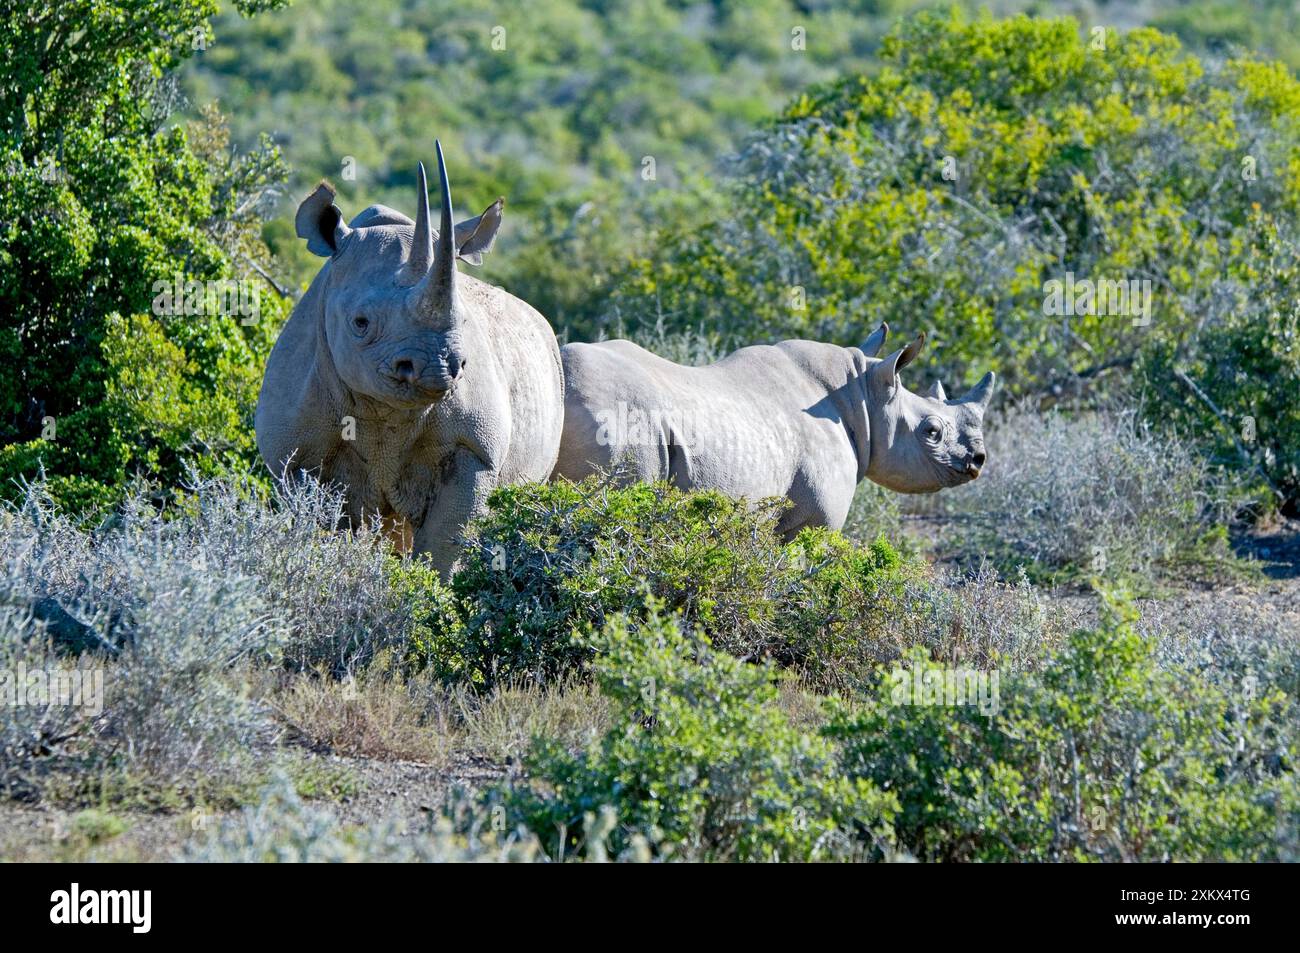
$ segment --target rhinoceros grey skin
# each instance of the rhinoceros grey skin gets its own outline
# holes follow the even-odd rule
[[[553,478],[579,479],[621,465],[624,480],[666,480],[683,489],[715,489],[736,498],[787,497],[791,504],[777,528],[787,538],[806,526],[842,527],[858,483],[865,477],[899,492],[928,493],[976,479],[985,460],[981,423],[996,380],[991,372],[965,397],[948,401],[939,384],[924,396],[903,388],[897,374],[920,354],[925,335],[882,360],[875,357],[889,330],[883,324],[860,348],[797,340],[743,348],[706,367],[682,367],[624,340],[568,344],[561,348],[566,380],[565,432]]]
[[[268,360],[254,426],[261,456],[274,473],[309,471],[344,487],[352,525],[378,513],[403,547],[428,554],[445,577],[458,557],[460,532],[483,508],[487,494],[498,485],[548,478],[557,458],[563,417],[563,378],[555,335],[545,319],[527,304],[498,288],[457,272],[456,257],[473,262],[490,248],[502,216],[500,198],[483,215],[453,227],[450,193],[440,144],[437,158],[442,189],[441,228],[431,228],[423,165],[419,169],[417,221],[381,206],[371,206],[346,225],[329,186],[323,183],[298,208],[297,230],[313,252],[328,258],[286,323]]]

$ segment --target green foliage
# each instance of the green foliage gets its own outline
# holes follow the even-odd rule
[[[1149,416],[1205,436],[1220,463],[1240,469],[1246,480],[1265,484],[1260,494],[1295,514],[1300,501],[1300,269],[1296,264],[1297,235],[1293,223],[1279,224],[1258,213],[1251,219],[1252,237],[1231,275],[1238,303],[1204,328],[1182,351],[1167,345],[1146,355],[1145,377],[1172,381],[1168,388],[1152,388],[1147,395]]]
[[[921,579],[921,565],[902,560],[883,538],[864,551],[827,530],[805,531],[787,547],[774,535],[781,501],[747,504],[713,492],[685,493],[664,484],[616,488],[593,477],[579,484],[564,482],[497,489],[489,500],[489,513],[472,527],[465,557],[452,582],[461,629],[445,641],[439,664],[445,672],[486,684],[517,677],[548,679],[579,665],[590,656],[590,646],[571,638],[571,632],[600,627],[615,616],[643,617],[650,602],[658,602],[713,639],[718,648],[741,656],[768,657],[799,667],[810,677],[829,684],[850,677],[904,621],[900,608],[908,581]]]
[[[453,588],[464,607],[463,666],[477,680],[527,675],[548,679],[588,658],[588,650],[568,637],[587,623],[598,627],[618,613],[642,614],[648,598],[661,599],[670,610],[711,631],[745,632],[770,623],[774,610],[773,599],[785,561],[773,534],[778,508],[772,503],[754,513],[718,493],[686,494],[663,485],[640,485],[621,490],[592,479],[576,485],[567,482],[497,489],[489,499],[489,514],[472,532],[463,567],[453,578]]]
[[[73,509],[110,503],[136,472],[175,483],[185,458],[199,455],[210,471],[254,456],[251,421],[262,360],[285,307],[269,293],[260,297],[260,313],[251,323],[231,314],[174,314],[158,305],[160,289],[178,281],[230,279],[261,285],[255,269],[266,265],[267,251],[251,232],[268,195],[287,170],[269,142],[251,156],[232,155],[215,113],[191,129],[166,128],[167,88],[160,75],[191,51],[194,31],[204,31],[215,6],[206,0],[173,4],[76,2],[52,6],[12,7],[0,17],[0,34],[9,56],[0,95],[0,346],[7,372],[0,378],[0,492],[12,497],[16,479],[31,479],[42,466],[51,478],[47,488]]]
[[[1155,647],[1132,630],[1135,613],[1123,602],[1110,602],[1102,625],[1075,633],[1037,672],[1000,673],[996,713],[989,717],[973,705],[917,704],[910,683],[896,674],[883,681],[876,699],[856,712],[840,712],[827,731],[843,744],[846,772],[892,791],[900,799],[896,827],[900,845],[926,860],[1029,860],[1244,861],[1284,859],[1296,845],[1277,833],[1295,829],[1300,812],[1300,793],[1295,774],[1295,698],[1272,681],[1224,679],[1156,662]],[[925,685],[941,684],[947,670],[919,650],[911,654],[905,671]]]
[[[427,559],[403,557],[390,554],[385,558],[385,574],[391,604],[404,610],[406,617],[406,643],[402,669],[406,672],[420,672],[435,664],[447,665],[447,660],[460,658],[464,636],[451,589],[443,584],[437,570]]]
[[[1073,20],[968,20],[956,13],[946,17],[924,14],[904,22],[882,45],[879,74],[854,77],[798,98],[779,121],[751,138],[734,165],[726,215],[704,227],[672,229],[615,295],[619,317],[677,330],[702,326],[745,343],[794,335],[855,344],[882,320],[905,326],[920,314],[933,343],[929,364],[955,380],[971,379],[991,364],[1012,394],[1103,385],[1136,362],[1151,375],[1137,381],[1201,423],[1207,414],[1195,395],[1142,357],[1165,353],[1174,363],[1238,339],[1247,326],[1256,334],[1233,368],[1237,380],[1263,380],[1273,368],[1294,363],[1288,320],[1268,280],[1254,280],[1269,255],[1269,236],[1300,209],[1300,85],[1283,66],[1242,56],[1214,66],[1182,52],[1176,40],[1149,29],[1106,35],[1103,49]],[[1076,279],[1152,282],[1149,324],[1128,313],[1054,314],[1047,281]],[[1283,427],[1263,436],[1278,459],[1292,452]]]
[[[1150,25],[1175,34],[1185,43],[1221,55],[1242,48],[1267,52],[1281,60],[1293,70],[1300,68],[1300,15],[1291,0],[1257,0],[1249,4],[1239,4],[1222,0],[1184,0],[1170,4],[1158,4],[1152,12]]]
[[[889,849],[894,799],[871,783],[841,776],[832,744],[794,727],[776,705],[777,690],[771,668],[746,664],[713,648],[708,639],[683,631],[680,620],[663,616],[655,606],[640,625],[616,616],[589,642],[597,653],[594,669],[600,691],[611,700],[613,723],[606,734],[576,756],[556,744],[538,743],[528,758],[529,784],[505,790],[506,818],[537,837],[551,856],[567,856],[584,849],[594,830],[613,855],[644,853],[663,858],[714,861],[811,861],[878,857]]]
[[[376,201],[410,212],[415,162],[428,161],[434,135],[447,147],[458,209],[476,211],[501,194],[509,208],[498,251],[484,262],[484,275],[533,304],[557,326],[592,336],[626,259],[651,248],[657,222],[707,217],[708,204],[680,187],[698,180],[758,121],[782,107],[792,91],[863,66],[895,15],[919,4],[914,0],[813,7],[787,0],[685,5],[665,0],[539,0],[524,6],[500,0],[318,0],[247,21],[228,13],[214,20],[214,43],[184,66],[183,87],[193,102],[219,100],[235,119],[237,140],[250,147],[262,130],[281,130],[297,173],[269,237],[302,285],[319,264],[303,252],[291,226],[295,203],[323,176],[340,188],[340,204],[349,215]],[[795,49],[793,28],[803,28],[806,48]]]
[[[128,823],[119,817],[106,811],[95,809],[88,809],[79,812],[71,818],[71,827],[73,836],[82,840],[89,844],[95,844],[110,840],[124,833],[129,827]]]
[[[428,156],[430,129],[469,162],[455,161],[457,195],[474,204],[505,194],[510,208],[499,253],[486,261],[485,273],[585,339],[618,323],[621,309],[608,297],[619,288],[626,258],[651,254],[661,227],[703,225],[732,217],[732,208],[714,202],[705,176],[753,129],[805,87],[874,68],[881,40],[902,15],[943,4],[927,0],[858,0],[830,5],[771,0],[696,5],[623,0],[595,5],[574,0],[538,0],[527,7],[489,0],[318,0],[247,21],[228,12],[215,19],[209,47],[186,62],[181,74],[186,95],[197,104],[219,99],[235,118],[237,140],[250,148],[263,130],[278,130],[298,173],[287,196],[301,198],[323,175],[336,183],[350,212],[376,201],[408,209],[413,163]],[[1152,0],[1135,13],[1166,24],[1194,46],[1220,52],[1225,39],[1299,63],[1287,0],[1270,0],[1267,17],[1238,5],[1177,0]],[[292,231],[293,202],[286,202],[266,232],[295,284],[303,284],[318,267]],[[997,8],[1008,13],[1045,8],[1035,0],[1003,0]],[[667,303],[677,325],[702,319]],[[643,177],[645,156],[655,159],[654,178]],[[972,11],[989,5],[980,0],[959,4]],[[347,156],[355,179],[341,175]],[[1027,58],[1010,49],[1008,64]],[[1046,50],[1035,69],[1052,62]]]

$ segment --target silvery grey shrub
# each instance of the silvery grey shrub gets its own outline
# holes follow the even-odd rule
[[[265,788],[259,802],[218,823],[211,832],[198,832],[185,846],[179,858],[189,862],[252,863],[283,862],[530,862],[544,859],[534,838],[505,834],[495,837],[487,817],[465,798],[456,798],[430,821],[426,829],[412,830],[391,818],[348,829],[333,811],[305,804],[288,778],[278,773]],[[465,819],[469,812],[478,815],[476,819]]]
[[[142,773],[162,782],[232,763],[275,728],[269,714],[244,683],[243,668],[252,664],[330,669],[339,675],[365,663],[384,648],[404,649],[410,633],[410,617],[393,591],[388,571],[390,552],[372,526],[336,533],[343,512],[338,494],[306,478],[282,485],[269,502],[252,480],[194,480],[173,511],[159,512],[144,486],[128,498],[115,516],[98,527],[85,527],[56,509],[40,483],[31,484],[21,502],[0,512],[0,669],[100,666],[104,673],[104,709],[97,715],[56,706],[6,706],[0,712],[0,787],[29,794],[45,766],[92,763]]]
[[[1233,483],[1213,470],[1197,442],[1166,432],[1155,434],[1130,409],[1109,409],[1075,415],[1058,412],[1038,413],[1021,409],[1008,411],[988,436],[990,465],[982,478],[943,500],[947,513],[957,519],[937,546],[940,553],[975,562],[989,557],[1005,570],[1026,565],[1034,576],[1052,578],[1060,575],[1151,576],[1204,554],[1214,555],[1213,537],[1232,515]]]

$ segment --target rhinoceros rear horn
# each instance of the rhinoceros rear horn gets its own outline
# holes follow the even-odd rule
[[[419,163],[417,169],[417,210],[412,243],[408,259],[397,279],[398,286],[412,286],[426,278],[433,255],[432,236],[428,205],[426,172],[423,163]]]
[[[994,390],[996,379],[995,373],[989,370],[970,392],[962,398],[963,402],[974,403],[986,408]]]
[[[406,268],[407,283],[412,284],[424,278],[433,259],[432,235],[428,204],[427,183],[425,168],[422,162],[417,167],[417,211],[412,246]]]
[[[946,393],[941,381],[936,379],[927,392],[926,396],[932,399],[946,402],[947,398]]]

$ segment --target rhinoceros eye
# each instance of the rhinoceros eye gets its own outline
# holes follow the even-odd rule
[[[352,318],[352,327],[354,331],[358,336],[363,335],[367,332],[370,326],[370,322],[368,318],[364,316],[359,315]]]
[[[925,440],[932,444],[936,444],[940,442],[943,434],[943,427],[941,422],[935,417],[929,417],[922,423],[922,434]]]

